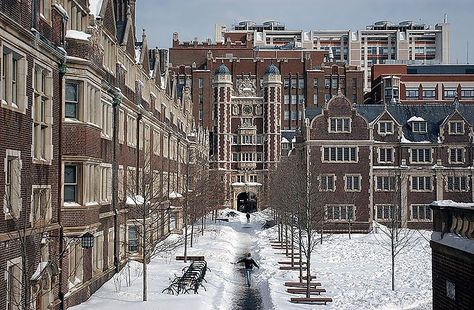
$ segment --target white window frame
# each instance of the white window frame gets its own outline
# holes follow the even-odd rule
[[[413,121],[411,122],[412,132],[415,133],[427,133],[427,128],[428,126],[426,121]]]
[[[379,176],[375,176],[375,181],[374,179],[375,185],[375,191],[391,192],[396,190],[397,188],[397,179],[395,176],[387,175],[383,175]],[[378,181],[380,177],[381,179],[381,186],[380,188],[379,183]]]
[[[427,164],[432,163],[433,159],[433,148],[429,147],[425,148],[412,148],[409,150],[410,156],[410,163],[421,164]],[[420,160],[420,156],[419,152],[423,152],[423,154],[421,154],[422,160]],[[430,156],[429,157],[429,160],[427,160],[426,155]]]
[[[415,222],[432,222],[433,217],[433,213],[431,209],[429,204],[411,204],[410,207],[410,221]],[[420,211],[421,209],[423,214],[424,214],[423,218],[420,218]],[[416,207],[416,213],[417,215],[415,219],[414,215],[415,214],[414,210]],[[426,215],[429,214],[429,216]]]
[[[445,186],[445,190],[448,192],[468,192],[470,189],[470,181],[468,176],[466,175],[448,175],[450,176],[446,176]],[[462,179],[465,179],[464,186],[465,184],[465,188],[463,188],[463,184]],[[452,180],[452,182],[449,181]],[[457,184],[458,186],[455,185]]]
[[[5,214],[5,219],[19,218],[22,208],[22,195],[21,197],[22,170],[21,151],[6,149],[6,155],[4,159],[4,168],[5,188],[3,200],[3,210]]]
[[[349,117],[330,117],[328,123],[328,132],[333,133],[351,133],[351,125],[352,119]]]
[[[414,175],[410,177],[410,190],[413,192],[429,192],[433,191],[433,177],[428,175]]]
[[[344,177],[345,191],[348,192],[360,192],[361,190],[362,184],[362,178],[361,174],[345,174]],[[358,179],[358,188],[355,188],[354,184],[354,180],[357,179]]]
[[[378,162],[381,163],[393,163],[394,161],[394,148],[392,147],[381,147],[377,149],[378,155]],[[386,160],[387,158],[387,152],[390,151],[391,160]]]
[[[449,121],[448,124],[448,129],[449,135],[463,135],[465,131],[464,130],[464,122],[460,120],[458,121]],[[459,125],[460,127],[460,128],[458,127]]]
[[[336,175],[334,174],[322,174],[320,175],[319,176],[319,189],[320,191],[329,192],[335,192],[336,190]],[[331,180],[332,178],[332,182],[327,182]]]
[[[82,115],[81,115],[83,108],[83,97],[82,90],[84,86],[84,85],[83,81],[68,79],[65,81],[64,100],[64,117],[65,121],[77,121],[82,120]],[[68,100],[67,97],[67,86],[68,84],[73,85],[75,85],[76,93],[76,97],[78,97],[74,100]],[[66,116],[66,107],[68,103],[77,105],[76,106],[75,111],[75,117],[72,117]]]
[[[28,69],[28,64],[25,53],[21,52],[12,46],[3,42],[0,47],[1,47],[0,59],[1,63],[0,82],[0,107],[12,110],[20,113],[25,114],[28,106],[28,97],[26,94],[26,89]],[[16,77],[12,71],[11,73],[13,64],[16,63]],[[4,72],[9,73],[4,75]],[[8,63],[4,64],[6,60]]]
[[[338,147],[340,146],[325,146],[321,148],[321,157],[322,155],[321,161],[324,163],[358,163],[358,155],[359,151],[358,147],[350,146]],[[346,161],[346,154],[349,157]],[[354,155],[355,158],[352,158],[352,155]],[[352,150],[354,150],[354,154],[353,154]]]
[[[325,205],[325,217],[326,221],[331,222],[344,222],[355,221],[356,219],[356,206],[352,204],[332,204],[328,205]]]
[[[401,211],[398,205],[390,204],[377,204],[373,207],[375,208],[374,216],[376,221],[381,221],[383,222],[392,221],[392,214],[395,214],[396,211],[400,217],[400,211]],[[380,218],[380,211],[382,211],[382,215]],[[397,220],[401,221],[401,217]],[[395,211],[393,210],[395,207]]]
[[[465,162],[465,158],[466,150],[464,147],[452,147],[448,149],[448,162],[451,164],[462,164]],[[455,155],[454,153],[455,160],[451,160],[453,159],[453,152],[457,153]],[[460,156],[461,160],[458,160]]]
[[[379,121],[378,126],[378,134],[383,136],[388,135],[394,134],[394,122],[392,121]],[[387,128],[388,127],[390,128]],[[391,130],[388,130],[389,129]]]

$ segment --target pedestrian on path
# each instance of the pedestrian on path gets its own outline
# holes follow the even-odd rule
[[[251,283],[251,273],[253,269],[253,266],[259,267],[256,262],[252,258],[250,253],[248,253],[247,256],[238,261],[237,263],[244,263],[245,265],[245,274],[248,287],[250,287]]]
[[[247,223],[250,223],[250,214],[248,212],[246,213]]]

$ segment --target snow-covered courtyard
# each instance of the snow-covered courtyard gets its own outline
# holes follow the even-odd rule
[[[182,273],[182,268],[189,264],[174,260],[175,256],[184,254],[182,249],[153,258],[148,268],[148,302],[141,302],[141,264],[133,262],[96,292],[88,301],[72,309],[76,310],[97,309],[119,310],[124,309],[193,309],[314,309],[318,308],[331,309],[431,309],[431,251],[428,240],[431,232],[416,232],[411,240],[411,246],[396,258],[396,290],[391,292],[390,252],[384,249],[380,244],[384,234],[353,234],[351,239],[345,234],[328,236],[316,249],[313,255],[311,270],[326,291],[323,295],[332,298],[333,302],[326,305],[299,305],[289,303],[290,297],[296,297],[286,292],[285,281],[297,281],[298,271],[280,271],[278,261],[285,260],[280,250],[271,249],[270,239],[277,239],[277,228],[263,229],[263,224],[270,214],[268,210],[252,214],[251,224],[246,223],[245,214],[240,213],[235,217],[229,217],[229,222],[209,223],[203,236],[199,235],[194,241],[194,247],[188,250],[189,255],[204,255],[210,269],[206,275],[205,292],[201,287],[199,294],[171,295],[165,294],[161,291],[168,286],[171,278]],[[253,287],[246,287],[241,267],[234,263],[247,252],[250,252],[261,268],[253,270]],[[131,286],[126,285],[126,278],[130,274]]]

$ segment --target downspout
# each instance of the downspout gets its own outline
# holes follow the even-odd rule
[[[118,165],[117,161],[118,141],[118,135],[119,109],[121,102],[121,93],[120,89],[116,88],[111,91],[113,95],[113,139],[112,168],[112,207],[114,215],[114,263],[115,273],[118,273],[120,270],[120,246],[119,241],[120,236],[119,231],[119,220],[118,197]],[[110,239],[109,242],[110,245]]]

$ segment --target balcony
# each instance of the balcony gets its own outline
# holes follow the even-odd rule
[[[242,161],[238,163],[238,165],[239,169],[244,170],[252,170],[256,169],[257,165],[257,163],[255,162],[242,162]]]

